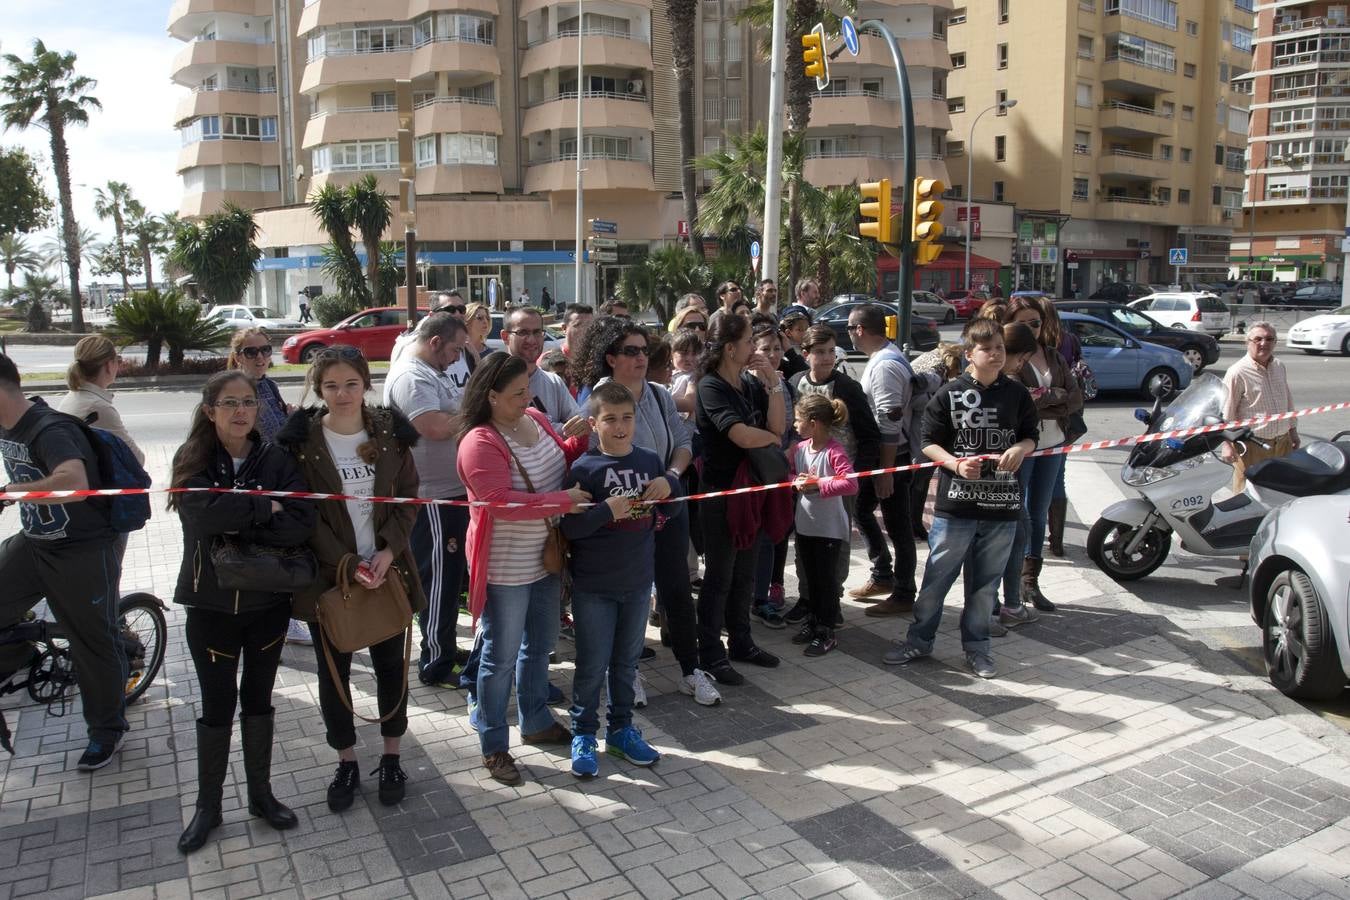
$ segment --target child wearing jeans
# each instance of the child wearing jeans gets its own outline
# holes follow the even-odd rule
[[[572,608],[576,646],[576,667],[573,691],[571,765],[573,775],[586,779],[598,774],[597,741],[599,695],[607,680],[610,691],[606,752],[640,766],[651,766],[661,758],[632,724],[637,664],[647,623],[654,572],[656,515],[648,502],[664,499],[679,491],[680,480],[666,474],[664,462],[653,452],[633,445],[637,404],[624,385],[609,380],[595,386],[587,401],[590,423],[598,437],[598,446],[574,462],[563,487],[580,486],[599,502],[584,511],[562,517],[561,529],[571,543]]]
[[[947,594],[956,579],[968,554],[972,557],[973,590],[966,597],[960,627],[967,664],[978,677],[993,678],[996,672],[990,652],[989,624],[994,595],[1008,558],[1023,504],[1017,473],[1026,455],[1037,446],[1039,417],[1027,388],[1003,374],[1005,351],[1002,328],[990,319],[974,319],[963,330],[964,354],[969,366],[962,375],[940,388],[923,412],[923,453],[940,467],[935,516],[929,532],[930,551],[907,637],[883,656],[885,664],[904,664],[931,654]],[[970,458],[997,453],[997,460]]]
[[[848,421],[848,409],[840,398],[830,399],[820,394],[811,394],[802,398],[795,407],[795,430],[803,439],[792,447],[789,457],[795,477],[794,486],[801,494],[795,515],[796,553],[809,582],[810,612],[792,642],[806,645],[804,655],[823,656],[835,647],[834,625],[840,610],[842,583],[836,576],[839,556],[849,545],[850,522],[842,497],[858,493],[857,480],[847,477],[853,470],[846,451],[832,432]]]

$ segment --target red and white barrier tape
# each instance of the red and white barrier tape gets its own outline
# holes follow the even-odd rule
[[[527,503],[387,497],[365,497],[336,493],[276,491],[270,490],[214,487],[208,488],[187,487],[183,488],[143,488],[0,492],[0,502],[46,499],[67,499],[144,494],[205,492],[274,498],[345,501],[353,500],[381,503],[519,508],[534,505]],[[1076,444],[1067,444],[1031,452],[1028,456],[1048,456],[1135,445],[1174,438],[1181,438],[1350,409],[1350,401],[1282,413],[1256,416],[1236,421]],[[709,499],[792,487],[793,481],[693,494],[654,502],[663,503]],[[861,478],[935,467],[937,463],[926,461],[851,473],[848,477]],[[1000,454],[981,454],[964,459],[997,459]]]

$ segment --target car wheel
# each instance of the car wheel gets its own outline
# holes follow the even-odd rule
[[[1346,356],[1350,356],[1350,333],[1343,340],[1341,347],[1341,355]]]
[[[1120,582],[1142,579],[1162,565],[1169,553],[1171,544],[1171,533],[1152,527],[1132,553],[1126,550],[1138,531],[1138,527],[1100,518],[1090,530],[1086,547],[1089,557],[1100,569],[1114,580]]]
[[[1159,367],[1149,372],[1143,381],[1140,389],[1143,396],[1149,400],[1158,395],[1155,391],[1161,388],[1160,396],[1168,398],[1176,393],[1178,381],[1178,376],[1172,369],[1165,367]]]
[[[954,310],[948,309],[944,318],[944,324],[952,324],[956,319],[956,314]]]
[[[1180,351],[1196,373],[1200,372],[1204,368],[1205,364],[1204,354],[1200,347],[1193,345],[1186,345]]]
[[[1324,351],[1319,349],[1308,349],[1306,348],[1302,350],[1306,355],[1318,356],[1322,355]]]
[[[1335,639],[1326,611],[1310,579],[1300,569],[1292,568],[1279,573],[1268,588],[1263,628],[1263,650],[1268,676],[1273,685],[1287,696],[1303,699],[1328,699],[1338,696],[1345,686],[1346,680],[1337,653]]]
[[[302,348],[299,357],[302,364],[310,364],[313,360],[316,354],[323,350],[324,346],[318,343],[312,343]]]

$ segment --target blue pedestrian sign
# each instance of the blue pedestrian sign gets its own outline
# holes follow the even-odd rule
[[[848,16],[844,16],[841,21],[841,34],[847,49],[855,57],[859,55],[860,47],[858,33],[854,21]]]
[[[750,255],[752,259],[758,259],[761,254],[761,244],[757,241],[752,241],[750,248]]]
[[[617,223],[610,221],[598,219],[592,219],[590,222],[592,232],[596,234],[614,234],[618,232],[618,227]]]
[[[1183,266],[1188,264],[1188,249],[1183,247],[1181,248],[1169,248],[1168,255],[1168,264],[1172,266]]]

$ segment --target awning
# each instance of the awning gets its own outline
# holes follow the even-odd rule
[[[965,257],[964,250],[945,247],[936,261],[926,266],[915,267],[917,272],[929,270],[952,270],[965,271]],[[970,266],[972,270],[990,270],[997,271],[1005,266],[998,261],[972,252],[970,256]],[[877,262],[878,271],[897,271],[899,267],[899,260],[886,254],[879,254]]]

